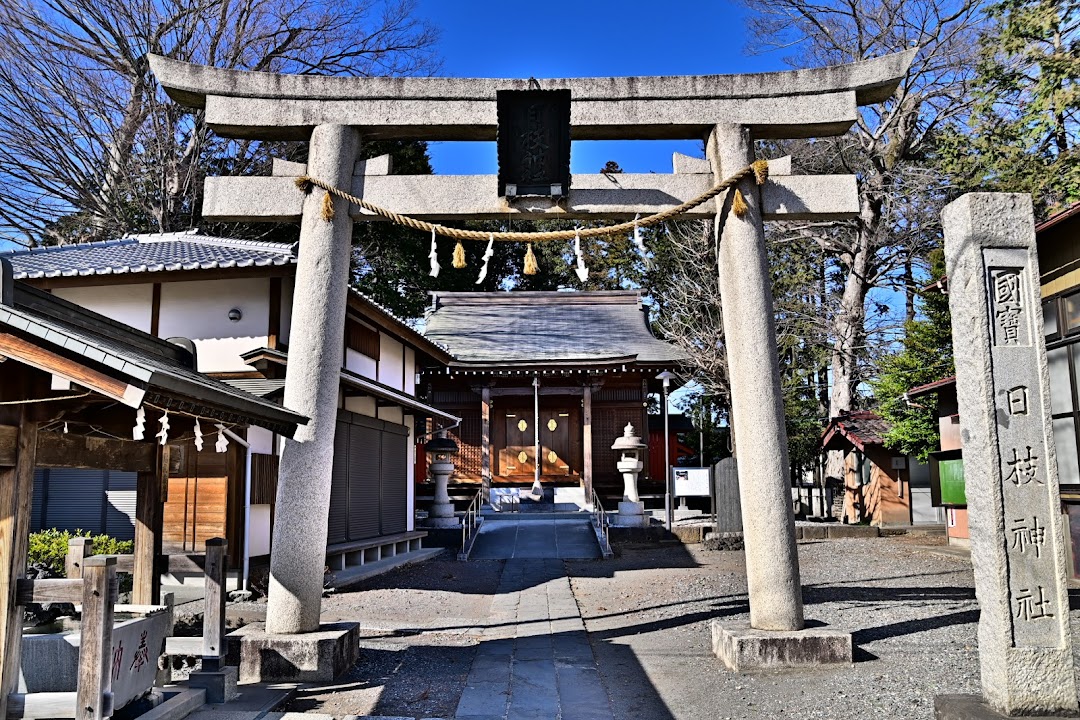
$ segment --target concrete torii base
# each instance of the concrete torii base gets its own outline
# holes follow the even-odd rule
[[[1013,716],[1004,715],[990,707],[980,695],[960,694],[938,695],[934,699],[935,720],[1005,720]],[[1043,716],[1025,716],[1025,720],[1050,720],[1050,716]],[[1076,715],[1066,716],[1055,715],[1054,718],[1069,717],[1080,717]]]
[[[805,667],[829,664],[851,664],[853,655],[852,633],[818,627],[807,628],[797,631],[766,631],[754,629],[747,624],[723,623],[715,619],[712,623],[712,645],[714,654],[731,670],[738,672],[775,669],[789,667]]]
[[[348,622],[322,623],[318,631],[299,634],[268,634],[263,623],[252,623],[228,634],[228,663],[239,664],[239,683],[270,682],[319,682],[332,681],[355,664],[359,656],[359,623]]]

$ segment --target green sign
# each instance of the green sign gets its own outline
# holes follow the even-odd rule
[[[963,459],[957,458],[956,459],[940,460],[939,465],[940,491],[940,501],[942,505],[963,506],[967,504],[965,487]]]

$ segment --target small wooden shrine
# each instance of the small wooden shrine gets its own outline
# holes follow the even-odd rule
[[[583,292],[432,293],[433,303],[427,317],[425,336],[447,347],[454,359],[449,365],[426,372],[422,379],[433,405],[462,418],[461,425],[449,433],[461,447],[454,481],[509,485],[538,483],[559,486],[582,486],[588,498],[594,487],[615,491],[622,486],[612,445],[628,423],[644,432],[648,425],[648,395],[662,391],[658,373],[678,369],[683,356],[677,348],[655,337],[648,327],[647,310],[638,291]]]

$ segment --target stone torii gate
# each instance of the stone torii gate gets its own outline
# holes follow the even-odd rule
[[[856,120],[859,106],[887,100],[907,71],[916,50],[871,60],[817,69],[741,75],[524,80],[427,78],[354,78],[287,75],[223,70],[150,56],[151,68],[169,95],[179,103],[204,110],[208,126],[224,138],[309,140],[308,166],[278,162],[271,177],[208,177],[203,212],[207,220],[302,222],[285,405],[313,420],[285,445],[281,464],[266,630],[275,635],[318,631],[344,317],[353,222],[381,219],[354,205],[325,221],[320,211],[324,190],[303,194],[293,181],[304,174],[398,213],[432,221],[519,218],[628,219],[661,211],[701,193],[754,160],[754,140],[834,136],[846,132]],[[771,642],[772,660],[795,665],[806,660],[809,647],[829,647],[810,653],[810,660],[850,660],[851,636],[805,629],[790,497],[790,481],[771,292],[762,221],[851,218],[860,211],[854,176],[795,176],[775,173],[760,189],[749,177],[737,185],[750,209],[738,219],[730,211],[732,192],[687,212],[684,217],[714,217],[722,237],[719,272],[729,356],[744,525],[752,629],[714,628],[714,646],[733,669],[756,662],[747,648]],[[497,176],[391,176],[371,163],[355,162],[363,139],[495,140],[499,123],[497,92],[536,90],[569,90],[572,139],[707,139],[707,162],[677,161],[673,174],[576,175],[562,198],[502,197]]]

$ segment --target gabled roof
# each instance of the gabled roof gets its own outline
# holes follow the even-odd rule
[[[10,251],[0,254],[11,262],[15,280],[47,278],[214,269],[277,266],[295,263],[295,246],[279,243],[231,239],[203,235],[194,229],[182,232],[131,235],[115,240]]]
[[[677,347],[653,337],[649,329],[639,293],[635,291],[585,292],[522,292],[489,293],[433,293],[433,308],[427,316],[425,337],[448,347],[455,359],[451,366],[493,366],[547,363],[562,364],[608,364],[612,362],[675,365],[685,358]]]
[[[291,244],[224,238],[200,234],[198,228],[182,232],[129,235],[116,240],[0,252],[0,257],[10,262],[15,280],[42,280],[61,277],[84,277],[241,268],[296,266],[298,255],[298,243]],[[397,316],[389,309],[354,289],[350,289],[352,306],[389,331],[441,362],[449,359],[444,349],[428,340],[405,320]]]
[[[843,449],[852,445],[864,453],[869,446],[884,446],[884,436],[889,430],[889,424],[876,413],[869,411],[855,411],[832,418],[827,426],[821,442],[822,450]]]
[[[93,389],[132,407],[139,407],[144,403],[220,421],[256,425],[291,437],[298,424],[306,424],[307,418],[197,372],[194,368],[194,357],[189,349],[142,332],[6,276],[3,259],[0,259],[0,339],[5,344],[4,354],[51,372],[66,374],[56,368],[67,360],[89,369],[95,377],[111,380],[109,387],[88,385]]]
[[[956,375],[911,388],[905,395],[910,398],[917,397],[935,392],[943,388],[955,385],[956,381]]]

